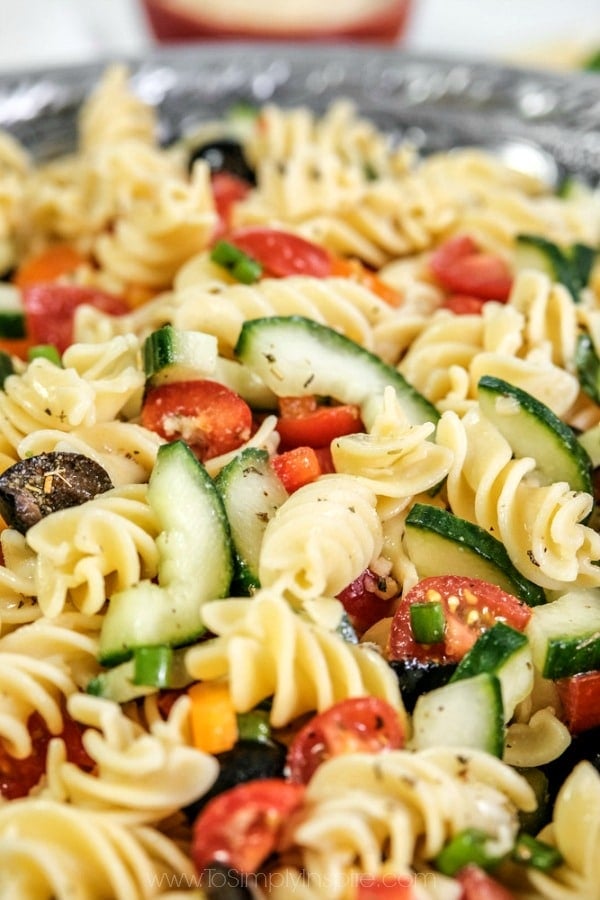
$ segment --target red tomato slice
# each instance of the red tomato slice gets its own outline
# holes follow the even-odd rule
[[[367,752],[376,753],[403,747],[405,739],[403,726],[396,710],[387,701],[370,696],[351,698],[338,702],[328,709],[312,717],[296,735],[290,746],[287,757],[289,776],[294,783],[306,784],[323,761],[335,756],[356,752]]]
[[[211,184],[215,206],[220,222],[217,233],[220,237],[230,225],[233,207],[247,196],[251,189],[251,185],[238,176],[222,171],[211,174]]]
[[[301,487],[314,481],[323,473],[320,460],[316,450],[311,447],[297,447],[272,457],[271,464],[288,492],[292,493]]]
[[[297,235],[273,228],[248,226],[231,231],[227,236],[227,240],[262,264],[264,275],[274,277],[285,277],[295,275],[304,275],[324,278],[331,274],[331,257],[325,249]]]
[[[28,336],[34,344],[53,344],[62,353],[73,341],[73,324],[75,312],[79,306],[87,304],[111,315],[120,315],[129,312],[129,306],[121,298],[93,288],[67,284],[49,283],[32,285],[24,288],[22,294],[25,311]]]
[[[432,253],[429,264],[432,272],[445,289],[453,293],[466,294],[485,300],[507,301],[512,285],[512,275],[508,266],[502,258],[480,250],[472,238],[467,235],[459,235],[445,242]]]
[[[359,407],[351,404],[345,404],[334,406],[318,406],[315,401],[311,408],[300,404],[294,406],[295,400],[286,404],[283,397],[280,406],[281,414],[278,420],[277,430],[281,438],[281,446],[284,450],[299,446],[328,447],[334,438],[364,430]],[[301,400],[314,398],[298,398]]]
[[[383,618],[391,615],[393,606],[396,598],[396,593],[390,594],[390,584],[392,580],[379,576],[369,569],[367,569],[342,591],[338,596],[355,629],[361,635],[369,628]]]
[[[466,294],[450,294],[445,299],[442,305],[444,309],[448,309],[457,315],[481,314],[484,305],[486,301],[480,298],[471,296]]]
[[[169,382],[149,390],[144,399],[141,416],[142,425],[160,435],[167,441],[183,439],[202,462],[236,449],[250,438],[252,427],[252,412],[247,403],[236,393],[222,384],[208,380]]]
[[[556,685],[563,709],[563,718],[570,732],[576,734],[600,726],[600,671],[592,671],[556,680]]]
[[[413,884],[411,880],[405,876],[400,876],[389,874],[376,876],[363,875],[358,877],[356,887],[355,900],[410,900],[414,897]]]
[[[0,795],[8,800],[24,797],[38,784],[46,769],[46,758],[49,741],[54,737],[61,737],[65,743],[68,761],[87,771],[93,770],[94,762],[88,755],[83,746],[82,739],[83,728],[77,723],[63,710],[63,729],[59,735],[52,735],[41,715],[35,711],[28,720],[28,729],[31,736],[33,747],[32,753],[24,759],[17,759],[9,754],[2,744],[0,744]]]
[[[457,874],[456,879],[461,884],[463,892],[460,900],[515,900],[514,894],[476,865],[468,865]]]
[[[496,585],[477,579],[453,575],[430,577],[422,580],[409,590],[394,614],[390,631],[389,659],[417,659],[422,661],[433,660],[443,663],[458,662],[475,642],[478,636],[497,621],[501,621],[518,630],[523,630],[531,615],[531,608]],[[444,642],[426,644],[415,641],[412,632],[409,607],[416,602],[426,602],[433,600],[441,601],[445,609],[446,629]]]
[[[276,850],[282,827],[292,814],[302,803],[305,789],[303,785],[291,783],[279,778],[268,778],[245,782],[220,794],[208,802],[194,823],[191,856],[199,873],[209,869],[211,864],[218,863],[245,874],[255,873],[268,856]]]

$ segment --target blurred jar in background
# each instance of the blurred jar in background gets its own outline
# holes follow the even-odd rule
[[[394,43],[400,39],[406,27],[413,0],[142,0],[151,29],[157,39],[164,42],[191,40],[317,41],[330,42],[336,41]]]

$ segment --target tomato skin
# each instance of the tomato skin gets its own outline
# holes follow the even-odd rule
[[[455,876],[462,888],[461,900],[515,900],[514,894],[476,865],[472,864],[465,867]]]
[[[46,759],[49,741],[54,737],[60,737],[64,741],[68,761],[87,771],[93,770],[95,764],[83,747],[82,738],[83,728],[64,710],[62,711],[63,725],[62,731],[57,735],[52,735],[41,715],[36,711],[30,716],[27,724],[32,742],[32,753],[24,759],[17,759],[9,754],[0,743],[0,795],[7,801],[27,796],[38,783],[46,770]]]
[[[167,383],[150,389],[144,399],[141,416],[142,425],[169,441],[183,439],[202,462],[236,449],[250,438],[252,427],[252,412],[247,403],[236,393],[225,386],[209,380],[198,380]]]
[[[75,311],[81,305],[88,304],[111,315],[121,315],[129,312],[129,306],[121,298],[93,288],[59,283],[31,285],[23,289],[22,294],[26,317],[27,333],[33,344],[53,344],[62,354],[73,341],[73,326]]]
[[[563,710],[563,718],[571,734],[578,734],[596,727],[600,725],[600,671],[591,671],[559,679],[555,682]]]
[[[218,795],[208,802],[194,822],[191,856],[198,872],[203,872],[215,863],[230,867],[243,874],[254,874],[271,853],[275,851],[283,826],[292,814],[303,802],[305,787],[279,778],[266,778],[242,783]]]
[[[373,876],[362,875],[358,877],[356,887],[355,900],[410,900],[414,897],[413,884],[409,877],[390,874],[385,875]]]
[[[331,274],[331,257],[324,248],[290,232],[261,226],[248,226],[232,230],[227,236],[227,240],[262,264],[264,276],[285,277],[295,275],[303,275],[324,278]]]
[[[379,576],[368,568],[360,575],[337,596],[342,603],[354,627],[360,635],[381,619],[390,616],[397,594],[389,595],[390,582],[387,578]]]
[[[230,226],[233,209],[235,204],[243,200],[251,190],[251,185],[240,177],[225,171],[211,173],[211,184],[216,211],[219,218],[219,224],[217,228],[217,236],[221,236]]]
[[[495,300],[504,302],[508,299],[512,285],[512,275],[508,266],[501,257],[480,250],[474,240],[468,235],[459,235],[444,242],[432,253],[429,263],[431,271],[444,288],[452,293],[469,295],[484,300]]]
[[[299,731],[290,745],[287,757],[287,767],[291,781],[298,784],[307,784],[320,764],[331,757],[356,752],[369,752],[376,753],[403,747],[405,741],[404,726],[397,712],[387,701],[371,696],[345,699],[312,717]]]
[[[486,301],[480,298],[465,294],[454,293],[447,296],[442,305],[443,309],[447,309],[457,315],[466,315],[481,314]]]
[[[397,607],[391,625],[388,651],[389,659],[414,659],[444,663],[458,662],[472,646],[480,634],[500,619],[517,630],[523,630],[531,616],[531,608],[496,585],[477,579],[453,575],[426,577],[410,589]],[[420,643],[414,640],[410,620],[410,606],[416,602],[425,602],[434,599],[440,600],[444,606],[446,621],[445,641],[433,644]]]
[[[277,425],[277,430],[281,438],[281,447],[285,450],[301,446],[309,446],[315,448],[328,447],[335,438],[364,430],[359,407],[352,404],[345,404],[334,406],[318,406],[316,400],[311,404],[312,397],[307,404],[286,404],[283,397],[283,404],[280,400],[281,413]],[[302,401],[307,398],[297,398]]]

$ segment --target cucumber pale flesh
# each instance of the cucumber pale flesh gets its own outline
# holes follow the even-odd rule
[[[374,395],[382,395],[386,386],[391,385],[395,390],[400,404],[412,425],[438,421],[439,414],[433,405],[403,378],[398,371],[353,341],[333,329],[301,316],[276,316],[247,321],[243,326],[235,350],[236,356],[257,374],[268,387],[279,396],[302,396],[314,394],[333,398],[342,403],[358,404],[364,413]]]

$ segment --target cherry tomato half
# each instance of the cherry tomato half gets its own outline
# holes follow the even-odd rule
[[[204,461],[236,449],[250,438],[252,426],[252,413],[247,403],[235,392],[219,383],[208,380],[169,382],[149,390],[144,399],[141,416],[142,425],[160,435],[167,441],[183,439],[199,459]]]
[[[229,867],[245,874],[253,874],[276,848],[283,825],[304,800],[304,786],[278,778],[265,778],[242,783],[220,794],[208,802],[194,823],[191,855],[198,872],[203,872],[215,863]]]
[[[8,800],[24,797],[38,784],[46,769],[46,759],[49,741],[56,736],[64,740],[68,761],[89,772],[94,766],[94,762],[88,755],[83,746],[82,739],[82,727],[64,710],[62,711],[63,729],[59,735],[51,735],[45,721],[39,713],[35,712],[30,716],[27,724],[32,742],[32,753],[24,759],[17,759],[9,754],[4,746],[0,743],[0,795]]]
[[[232,230],[225,239],[262,264],[264,276],[285,277],[295,275],[304,275],[316,277],[328,277],[331,272],[331,257],[324,248],[292,233],[276,229],[256,226],[250,226]]]
[[[307,783],[321,763],[332,757],[353,752],[368,752],[375,753],[403,747],[405,739],[403,724],[396,710],[384,700],[376,697],[369,696],[344,699],[311,718],[296,735],[289,748],[287,762],[290,779],[295,783]]]
[[[27,334],[34,344],[52,344],[62,353],[73,341],[73,323],[76,310],[79,306],[87,304],[111,315],[121,315],[130,311],[128,305],[121,298],[93,288],[68,284],[52,283],[42,283],[24,287],[22,294],[26,317]]]
[[[443,243],[432,253],[429,264],[432,272],[444,288],[453,293],[463,294],[486,300],[507,301],[512,286],[512,275],[508,266],[502,258],[491,253],[481,251],[473,239],[467,235],[458,235]]]
[[[444,663],[459,661],[475,642],[478,636],[497,621],[501,621],[518,630],[523,630],[531,615],[531,608],[496,585],[477,579],[454,575],[428,577],[422,580],[409,590],[397,608],[391,624],[389,643],[389,659],[414,659]],[[414,602],[440,601],[443,605],[446,623],[444,641],[432,644],[419,643],[414,639],[411,626],[410,607]]]
[[[444,300],[442,306],[457,315],[481,314],[486,301],[480,298],[465,294],[454,293],[447,296]]]

